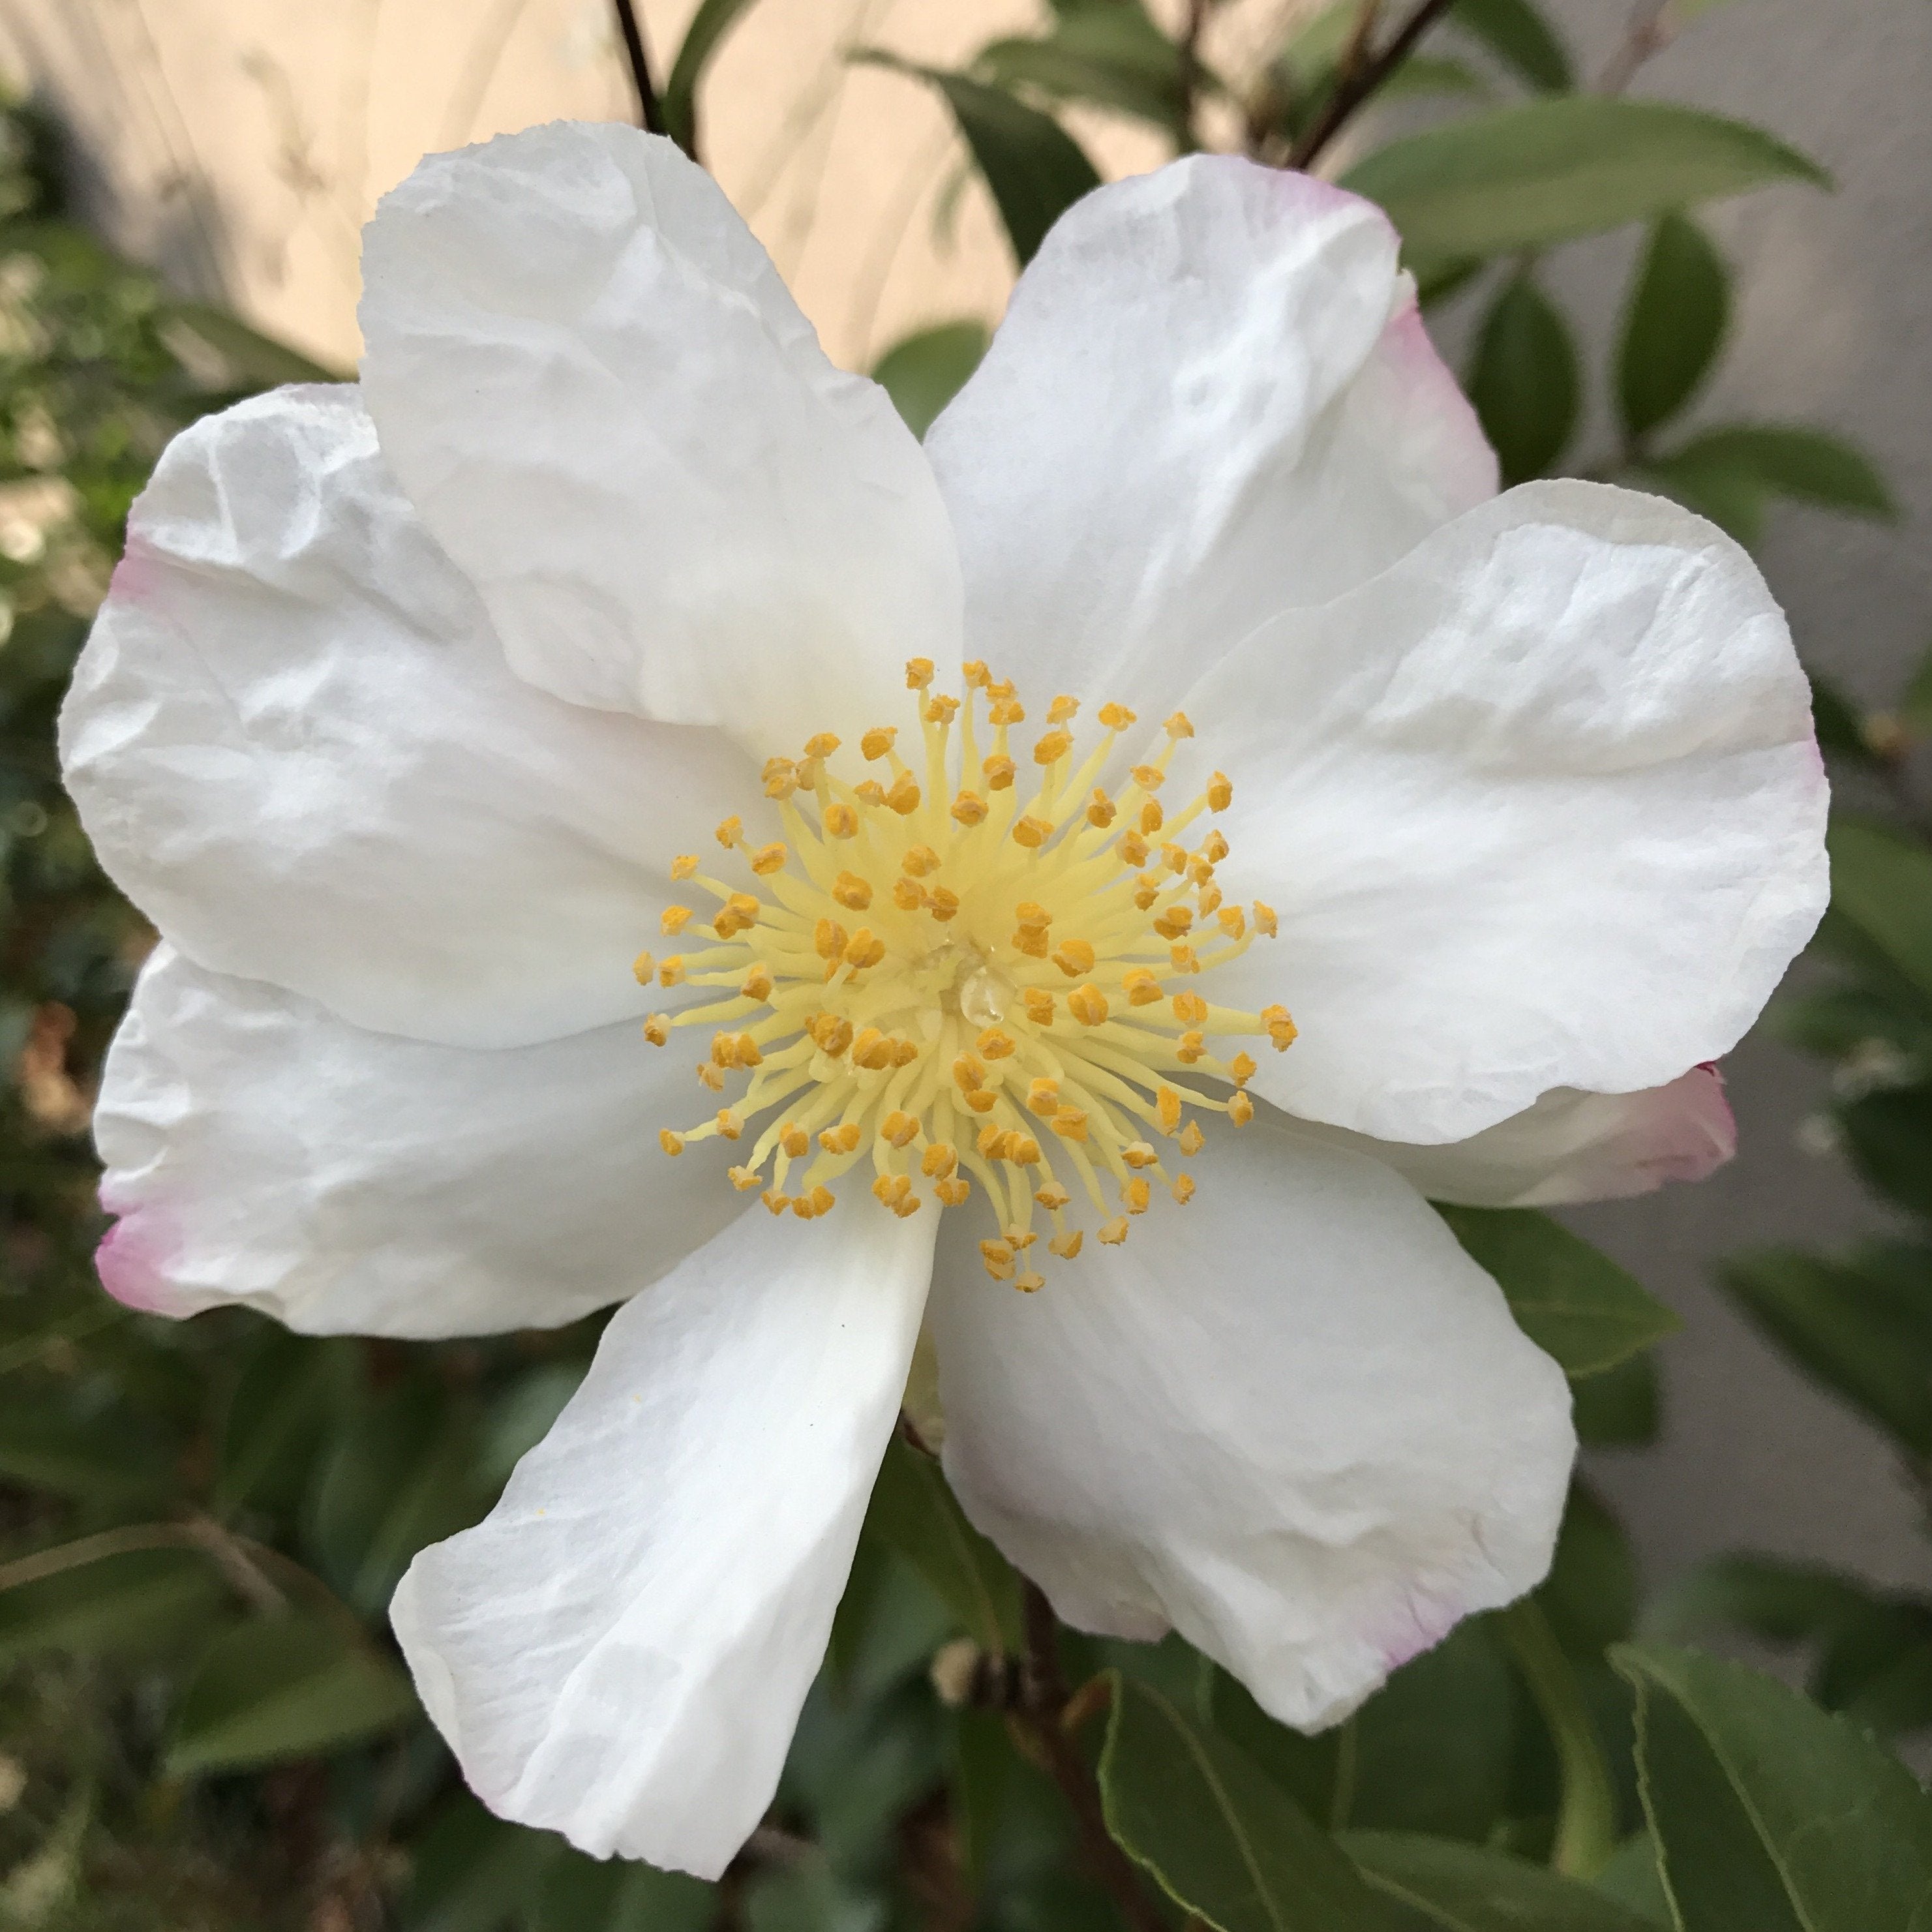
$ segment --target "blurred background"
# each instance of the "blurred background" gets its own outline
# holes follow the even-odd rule
[[[58,152],[70,219],[124,262],[152,269],[188,331],[128,351],[158,357],[153,380],[214,394],[304,371],[353,372],[360,224],[422,154],[556,117],[632,119],[636,101],[604,0],[0,0],[0,73],[34,110],[18,138]],[[1732,278],[1724,353],[1672,433],[1768,418],[1826,430],[1870,460],[1874,490],[1766,488],[1751,501],[1750,535],[1807,658],[1843,710],[1847,796],[1886,796],[1915,770],[1916,741],[1886,736],[1932,632],[1932,10],[1921,0],[1750,0],[1633,9],[1618,0],[1556,0],[1546,10],[1579,77],[1748,120],[1822,164],[1832,190],[1789,178],[1700,211]],[[1827,1248],[1906,1226],[1899,1198],[1873,1192],[1846,1154],[1846,1109],[1864,1093],[1856,1054],[1802,1052],[1766,1028],[1726,1066],[1741,1130],[1738,1160],[1707,1184],[1564,1216],[1684,1318],[1659,1348],[1659,1426],[1601,1430],[1592,1472],[1626,1520],[1648,1587],[1661,1588],[1718,1552],[1744,1549],[1840,1568],[1891,1588],[1932,1589],[1922,1460],[1874,1424],[1853,1374],[1794,1359],[1792,1326],[1717,1285],[1724,1258],[1772,1242]],[[705,158],[777,262],[836,360],[860,370],[936,325],[997,322],[1015,272],[1007,230],[944,98],[903,72],[848,57],[865,46],[933,69],[961,69],[1000,37],[1038,35],[1054,16],[1033,0],[760,0],[721,41],[697,98]],[[138,958],[140,934],[87,914],[98,997],[28,1000],[11,1040],[34,1130],[68,1146],[86,1124],[85,1042],[112,1022],[113,961]],[[1632,225],[1540,250],[1538,279],[1568,318],[1586,371],[1612,363],[1646,231]],[[1251,81],[1328,9],[1298,0],[1232,0],[1205,10],[1200,53],[1220,75]],[[1052,105],[1106,178],[1156,166],[1174,143],[1149,117],[1071,88]],[[1323,160],[1332,174],[1378,145],[1470,110],[1466,88],[1450,74],[1377,104]],[[0,548],[21,568],[53,568],[34,545],[73,508],[46,476],[0,485]],[[1585,473],[1618,458],[1612,384],[1590,375],[1560,466]],[[1480,286],[1431,304],[1430,325],[1459,370],[1480,358],[1492,314]],[[692,0],[646,0],[644,26],[662,64],[683,41]],[[97,536],[112,544],[116,489],[139,480],[132,448],[103,460]],[[1210,145],[1240,145],[1240,110],[1216,98],[1200,116]],[[84,617],[93,564],[78,553],[62,608]],[[1480,45],[1458,52],[1478,91],[1505,86]],[[1185,0],[1148,7],[1170,35],[1184,31]],[[1793,987],[1824,988],[1825,968],[1804,962]]]

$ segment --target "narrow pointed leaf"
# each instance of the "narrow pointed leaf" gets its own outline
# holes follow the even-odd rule
[[[1345,1834],[1339,1841],[1373,1889],[1420,1914],[1426,1923],[1444,1932],[1652,1932],[1648,1923],[1600,1892],[1523,1860],[1478,1846],[1414,1834],[1361,1832]]]
[[[1706,431],[1687,444],[1670,460],[1682,465],[1733,471],[1752,477],[1766,492],[1852,514],[1893,521],[1898,514],[1897,506],[1882,478],[1863,454],[1840,439],[1798,425],[1744,424]]]
[[[1556,466],[1574,433],[1580,400],[1581,380],[1577,356],[1567,323],[1558,310],[1526,275],[1508,283],[1492,307],[1481,329],[1468,391],[1484,431],[1497,453],[1505,487],[1546,474]]]
[[[1619,351],[1618,374],[1618,400],[1624,428],[1631,436],[1641,436],[1683,409],[1710,370],[1721,345],[1729,316],[1729,277],[1724,262],[1699,225],[1675,210],[1663,216],[1654,226],[1637,276]]]
[[[908,336],[885,352],[872,369],[873,379],[884,387],[908,427],[921,438],[976,370],[988,345],[991,334],[984,325],[972,320],[940,324]]]
[[[701,0],[686,32],[664,86],[661,101],[667,131],[688,153],[694,151],[697,137],[696,92],[710,61],[724,39],[754,0]]]
[[[1848,922],[1919,992],[1932,1000],[1932,853],[1888,827],[1845,816],[1835,817],[1826,835],[1832,868],[1833,914]]]
[[[1574,84],[1570,63],[1563,44],[1529,0],[1457,0],[1450,16],[1454,22],[1484,44],[1489,51],[1532,87],[1544,92],[1566,92]]]

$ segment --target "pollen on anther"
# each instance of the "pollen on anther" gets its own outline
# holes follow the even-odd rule
[[[1128,1222],[1124,1216],[1118,1216],[1103,1223],[1096,1232],[1098,1239],[1102,1244],[1109,1245],[1120,1245],[1126,1240],[1128,1232]]]
[[[662,1129],[659,1133],[660,1146],[667,1155],[676,1156],[684,1152],[686,1143],[684,1136],[669,1129]]]
[[[1183,1154],[1191,1158],[1199,1152],[1205,1141],[1204,1133],[1198,1121],[1190,1120],[1177,1138],[1177,1144]]]
[[[667,1044],[669,1035],[669,1016],[664,1014],[655,1014],[647,1016],[644,1023],[644,1035],[650,1043],[657,1047]]]
[[[897,734],[896,727],[878,727],[867,730],[861,738],[860,747],[862,757],[868,761],[875,761],[891,750],[896,742]]]
[[[1044,989],[1030,988],[1024,990],[1022,998],[1028,1018],[1036,1025],[1047,1027],[1052,1024],[1054,1011],[1053,996]]]
[[[1076,988],[1067,996],[1069,1008],[1076,1019],[1088,1026],[1098,1026],[1106,1020],[1108,1011],[1108,1002],[1099,987],[1089,982]]]
[[[639,953],[634,962],[632,968],[634,976],[640,985],[650,985],[655,973],[656,962],[651,952],[646,950]]]
[[[1237,1126],[1246,1125],[1253,1118],[1255,1110],[1253,1102],[1245,1091],[1238,1090],[1231,1098],[1228,1106],[1228,1115],[1232,1124]]]

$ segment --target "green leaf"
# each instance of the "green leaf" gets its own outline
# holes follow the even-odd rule
[[[349,1387],[350,1359],[345,1344],[297,1336],[276,1328],[264,1334],[236,1385],[224,1421],[219,1451],[220,1471],[214,1490],[214,1505],[225,1514],[246,1501],[272,1508],[292,1504],[298,1498],[330,1419],[338,1412]]]
[[[688,154],[694,152],[698,140],[696,92],[708,64],[726,35],[753,3],[753,0],[702,0],[691,20],[662,93],[661,103],[667,132]]]
[[[1383,205],[1414,253],[1430,256],[1488,256],[1572,239],[1784,178],[1826,184],[1828,178],[1810,160],[1753,126],[1664,103],[1575,95],[1498,110],[1398,140],[1366,158],[1344,176],[1343,185]]]
[[[332,1750],[395,1728],[416,1714],[418,1708],[406,1677],[375,1649],[332,1619],[294,1613],[254,1619],[223,1632],[207,1647],[181,1696],[164,1768],[171,1777],[232,1771]]]
[[[1062,17],[1048,37],[1001,38],[984,48],[973,64],[980,76],[1001,88],[1030,86],[1055,100],[1090,101],[1150,122],[1176,139],[1184,138],[1186,90],[1183,83],[1179,48],[1154,23],[1138,4],[1112,4],[1082,10]]]
[[[1649,1646],[1620,1647],[1614,1661],[1638,1691],[1637,1732],[1643,1799],[1682,1932],[1921,1932],[1932,1919],[1932,1804],[1901,1763],[1848,1722],[1826,1714],[1767,1677],[1728,1660]]]
[[[1753,1319],[1815,1376],[1918,1455],[1932,1454],[1932,1274],[1922,1257],[1916,1267],[1874,1264],[1870,1255],[1843,1264],[1790,1248],[1731,1257],[1721,1265],[1720,1282]],[[1924,1158],[1932,1162],[1932,1104],[1921,1095]],[[1878,1094],[1850,1112],[1898,1097]]]
[[[94,1504],[128,1505],[166,1491],[172,1472],[149,1432],[118,1409],[78,1415],[68,1408],[14,1397],[0,1406],[0,1478]]]
[[[998,1551],[967,1522],[937,1465],[896,1436],[889,1444],[868,1508],[865,1533],[878,1536],[902,1554],[958,1618],[963,1630],[989,1653],[1018,1654],[1021,1645],[1018,1581]]]
[[[1841,1103],[1835,1111],[1846,1148],[1864,1179],[1912,1214],[1932,1216],[1932,1083],[1881,1088]]]
[[[926,328],[902,339],[881,357],[872,370],[872,378],[884,388],[901,416],[915,436],[921,438],[976,368],[990,342],[990,332],[978,321],[962,320]]]
[[[1641,436],[1683,409],[1716,359],[1727,326],[1730,302],[1728,270],[1701,227],[1684,214],[1672,210],[1654,224],[1638,274],[1621,343],[1618,368],[1618,400],[1624,426],[1630,436]]]
[[[1622,1523],[1581,1478],[1573,1483],[1549,1574],[1537,1595],[1554,1634],[1573,1659],[1598,1663],[1612,1645],[1631,1635],[1638,1613],[1639,1586],[1635,1556]]]
[[[322,366],[282,343],[260,334],[227,311],[199,302],[178,301],[164,305],[158,323],[163,340],[194,378],[208,389],[252,392],[289,383],[340,382],[346,373]]]
[[[1220,1736],[1192,1725],[1170,1701],[1138,1679],[1112,1672],[1112,1709],[1098,1772],[1108,1832],[1180,1906],[1222,1932],[1382,1932],[1384,1917],[1347,1860],[1244,1754]]]
[[[1564,316],[1526,274],[1505,284],[1483,323],[1468,388],[1484,432],[1496,450],[1505,487],[1545,474],[1555,466],[1574,436],[1581,395],[1577,355]]]
[[[1828,753],[1848,758],[1868,766],[1877,762],[1865,734],[1860,711],[1838,687],[1815,671],[1809,671],[1814,728],[1820,748]]]
[[[663,1871],[643,1863],[597,1860],[573,1851],[562,1851],[541,1872],[527,1932],[709,1932],[720,1911],[718,1887],[685,1874]]]
[[[206,1629],[230,1598],[209,1558],[194,1550],[126,1550],[0,1592],[0,1664],[38,1651],[51,1649],[80,1654],[159,1652]]]
[[[1001,90],[958,74],[919,66],[875,50],[866,50],[853,57],[928,81],[944,94],[994,199],[1019,266],[1029,262],[1052,224],[1068,207],[1100,183],[1097,171],[1076,141],[1052,118]]]
[[[1660,1425],[1661,1398],[1654,1357],[1648,1352],[1634,1354],[1615,1366],[1573,1382],[1573,1418],[1580,1442],[1591,1448],[1646,1446],[1655,1441]]]
[[[905,1558],[878,1536],[862,1534],[853,1567],[836,1614],[826,1659],[842,1690],[864,1702],[873,1700],[928,1666],[935,1654],[959,1629],[953,1612]]]
[[[1492,54],[1515,71],[1530,86],[1544,92],[1564,93],[1574,86],[1571,66],[1563,44],[1529,0],[1457,0],[1449,16],[1455,23],[1483,42]]]
[[[1654,1841],[1648,1831],[1640,1831],[1628,1838],[1593,1882],[1598,1889],[1625,1907],[1646,1925],[1658,1928],[1660,1932],[1676,1932],[1674,1918],[1664,1885]]]
[[[1420,1834],[1359,1832],[1346,1834],[1340,1841],[1372,1888],[1418,1912],[1430,1925],[1450,1932],[1649,1932],[1646,1922],[1594,1888],[1502,1852]]]
[[[1838,814],[1827,830],[1827,844],[1832,865],[1832,912],[1850,922],[1929,1000],[1932,1000],[1932,855],[1921,844],[1885,826]]]
[[[1932,737],[1932,648],[1929,648],[1921,659],[1900,700],[1898,713],[1902,723],[1921,738]]]
[[[1574,1378],[1609,1370],[1676,1330],[1679,1320],[1622,1270],[1586,1242],[1538,1210],[1484,1209],[1438,1204],[1436,1208],[1465,1250],[1502,1288],[1521,1328]]]
[[[534,1367],[521,1375],[492,1402],[478,1450],[478,1473],[493,1484],[506,1481],[519,1460],[544,1438],[583,1381],[586,1366],[581,1363],[551,1363]]]
[[[1780,424],[1741,424],[1707,430],[1684,446],[1671,460],[1676,464],[1749,476],[1768,494],[1806,501],[1844,512],[1896,520],[1898,508],[1882,478],[1862,453],[1838,438],[1804,427]]]
[[[1760,477],[1753,471],[1733,465],[1675,454],[1648,457],[1632,467],[1631,481],[1666,496],[1711,521],[1746,549],[1755,548],[1762,539],[1770,494]]]
[[[442,1802],[414,1844],[412,1870],[400,1903],[400,1932],[505,1932],[513,1924],[524,1932],[524,1912],[544,1870],[566,1852],[560,1838],[496,1819],[466,1790],[458,1790]]]
[[[1824,1567],[1739,1554],[1721,1556],[1699,1565],[1660,1594],[1644,1612],[1643,1627],[1646,1637],[1682,1642],[1726,1629],[1744,1630],[1775,1642],[1786,1643],[1820,1638],[1856,1618],[1875,1600],[1858,1581]]]

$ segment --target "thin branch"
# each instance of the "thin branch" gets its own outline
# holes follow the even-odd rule
[[[648,131],[658,134],[668,134],[668,128],[652,77],[641,26],[633,0],[614,0],[618,26],[638,100],[641,125]]]
[[[1179,124],[1184,145],[1198,148],[1193,128],[1202,72],[1198,52],[1213,0],[1190,0],[1178,48],[1178,65],[1181,92]]]
[[[1599,76],[1595,90],[1600,94],[1614,96],[1623,92],[1643,64],[1670,44],[1675,34],[1667,17],[1669,0],[1640,0],[1634,11],[1623,42]]]
[[[1058,1784],[1073,1814],[1084,1858],[1091,1876],[1108,1892],[1132,1932],[1166,1932],[1168,1920],[1145,1888],[1138,1873],[1108,1831],[1096,1783],[1070,1738],[1066,1722],[1070,1700],[1058,1658],[1058,1623],[1044,1594],[1030,1582],[1022,1579],[1022,1608],[1025,1649],[1022,1666],[1019,1707],[1009,1720],[1022,1731],[1034,1756]]]
[[[1428,28],[1454,4],[1454,0],[1422,0],[1414,12],[1381,52],[1360,60],[1352,76],[1345,70],[1338,77],[1325,109],[1314,126],[1293,146],[1286,165],[1305,170],[1314,162],[1356,112],[1397,70]]]

